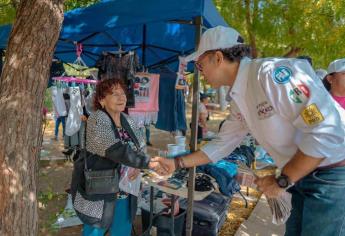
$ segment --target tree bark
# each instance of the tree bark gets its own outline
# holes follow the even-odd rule
[[[300,51],[301,53],[302,49],[298,47],[291,47],[291,48],[287,53],[282,56],[285,57],[296,57],[299,53]]]
[[[10,36],[3,70],[0,80],[0,192],[1,199],[0,204],[0,236],[38,235],[37,188],[37,176],[38,170],[37,166],[41,144],[42,106],[50,68],[55,46],[60,32],[63,19],[63,0],[27,0],[20,1],[17,11],[17,16]]]
[[[246,18],[246,26],[249,37],[249,41],[251,48],[252,51],[251,52],[253,58],[257,58],[258,54],[257,52],[256,39],[254,30],[253,23],[256,19],[258,12],[258,1],[256,0],[254,0],[254,3],[253,14],[251,14],[251,8],[250,10],[251,0],[245,0]]]

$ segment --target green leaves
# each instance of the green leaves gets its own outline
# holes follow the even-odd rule
[[[214,1],[220,12],[229,25],[235,28],[246,38],[246,42],[251,42],[250,34],[254,35],[259,57],[283,56],[290,52],[290,56],[307,55],[313,58],[314,68],[326,68],[333,59],[345,57],[345,2],[340,0],[331,1],[321,0],[299,1],[301,0],[214,0]],[[251,20],[251,27],[246,26],[246,14],[249,13]],[[249,5],[249,12],[245,4]]]
[[[0,0],[0,26],[6,24],[10,24],[14,22],[16,12],[13,3],[14,0]],[[98,0],[65,0],[64,5],[64,11],[68,11],[76,8],[85,7],[96,3],[100,1]]]
[[[15,9],[12,4],[11,0],[0,0],[0,25],[8,24],[12,23],[14,18],[15,18]]]

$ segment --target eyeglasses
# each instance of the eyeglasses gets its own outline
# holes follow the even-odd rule
[[[197,69],[201,72],[203,71],[203,68],[204,66],[202,61],[208,56],[206,55],[209,55],[215,51],[213,50],[209,50],[211,51],[207,51],[200,56],[198,60],[198,61],[195,62],[195,65]]]

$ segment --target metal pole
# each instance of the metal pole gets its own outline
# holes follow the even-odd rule
[[[199,94],[199,86],[200,88],[199,79],[199,72],[195,67],[194,69],[193,92],[192,120],[191,131],[191,138],[190,147],[192,152],[195,152],[197,149],[197,138],[198,116]],[[191,236],[193,227],[193,205],[194,197],[195,175],[195,167],[189,169],[188,192],[188,205],[187,209],[186,230],[186,236]],[[200,40],[202,28],[202,18],[203,17],[199,16],[194,19],[195,27],[195,48],[197,49]]]
[[[146,42],[147,44],[146,39],[146,24],[143,24],[143,31],[142,46],[142,64],[145,68],[146,64],[146,46],[147,48]]]

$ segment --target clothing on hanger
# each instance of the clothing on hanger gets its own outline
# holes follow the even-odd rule
[[[137,73],[135,76],[134,92],[135,96],[135,108],[129,108],[129,114],[139,125],[141,127],[157,122],[159,107],[159,84],[160,78],[159,74],[141,73]]]

